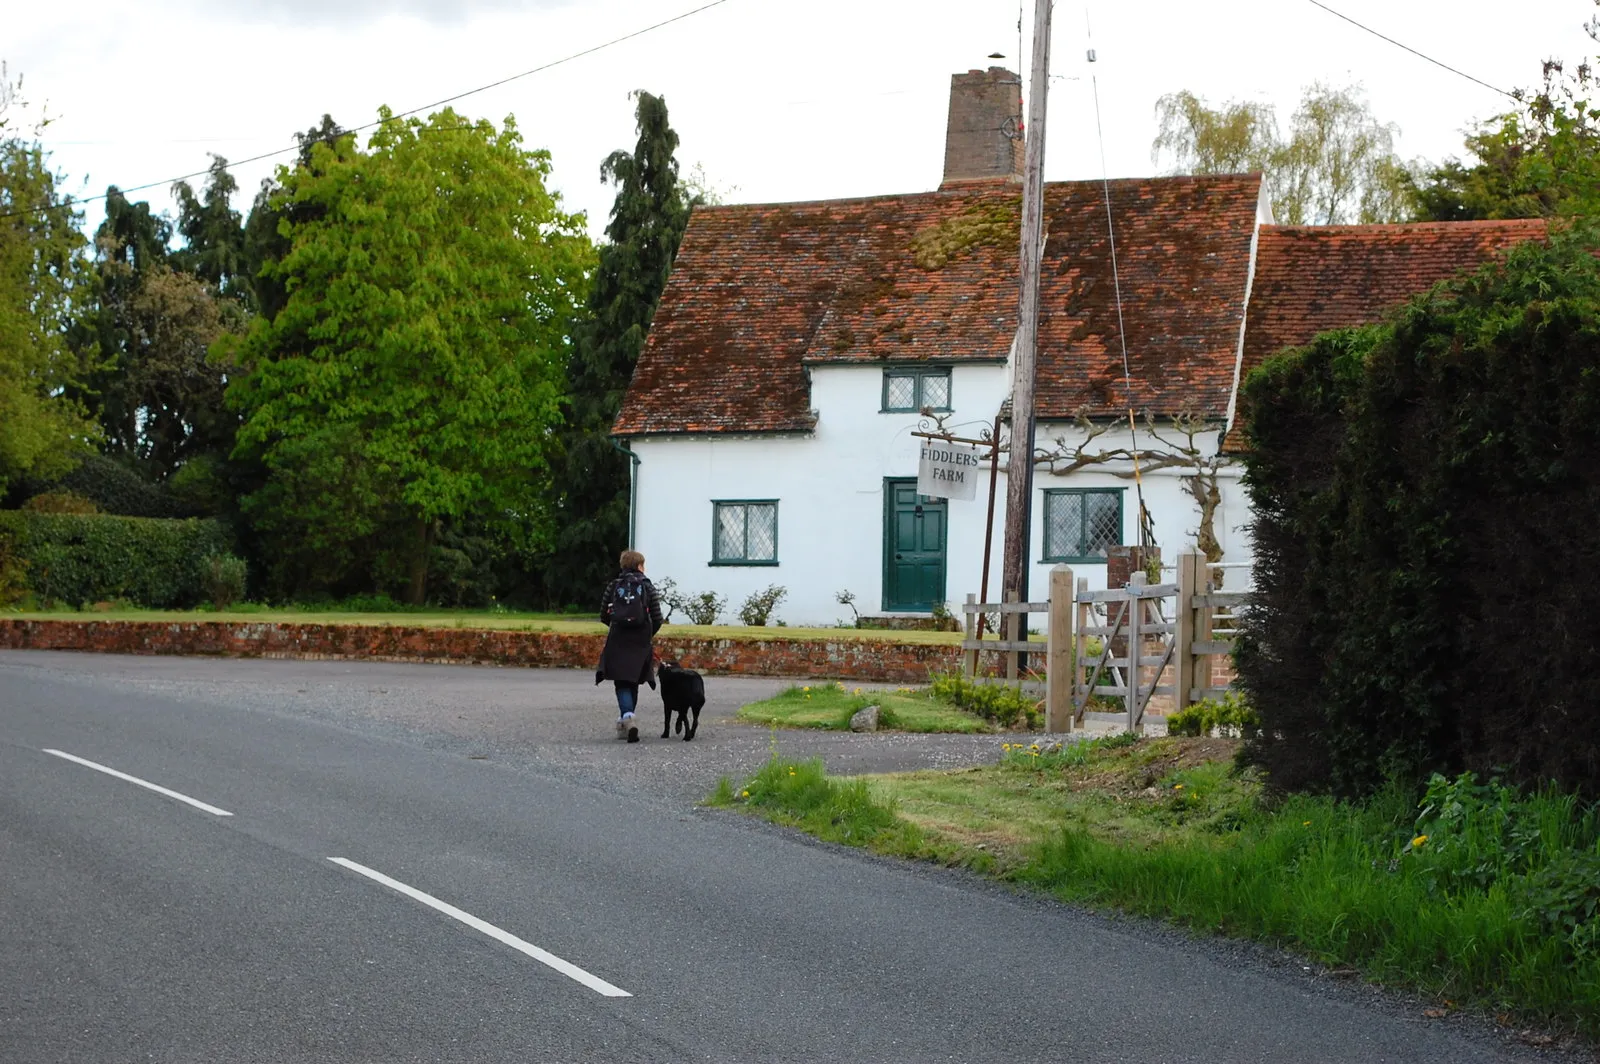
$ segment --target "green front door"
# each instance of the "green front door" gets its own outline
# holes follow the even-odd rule
[[[947,510],[945,500],[921,496],[916,492],[916,479],[885,479],[884,585],[883,608],[891,612],[931,612],[934,606],[945,603]]]

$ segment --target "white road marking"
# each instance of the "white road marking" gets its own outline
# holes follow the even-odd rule
[[[631,994],[552,954],[524,940],[432,896],[365,866],[341,857],[330,857],[329,860],[433,908],[511,947],[565,975],[604,996],[611,997],[631,997]]]
[[[225,817],[232,816],[230,812],[197,800],[180,793],[75,755],[54,749],[45,749],[44,752],[96,770],[122,780],[145,788],[168,797],[188,804],[213,815]]]

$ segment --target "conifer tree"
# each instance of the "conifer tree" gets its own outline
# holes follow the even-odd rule
[[[675,155],[678,144],[664,99],[641,90],[635,93],[637,141],[632,153],[616,150],[601,165],[602,178],[618,188],[590,293],[587,320],[579,327],[568,369],[569,395],[557,486],[561,494],[556,549],[546,576],[546,593],[561,602],[587,602],[610,574],[617,556],[628,544],[629,460],[612,442],[610,434],[670,271],[694,201],[686,194]]]

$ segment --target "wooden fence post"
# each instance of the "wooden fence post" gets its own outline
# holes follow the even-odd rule
[[[977,596],[969,592],[966,597],[966,604],[968,608],[964,616],[965,638],[970,641],[977,639],[977,616],[970,608],[977,604]],[[975,650],[966,650],[962,657],[964,678],[970,682],[976,676],[979,659],[979,652]]]
[[[1209,644],[1214,640],[1214,607],[1207,605],[1195,612],[1193,637],[1196,641]],[[1197,594],[1210,595],[1218,581],[1213,579],[1213,571],[1204,555],[1197,555],[1195,560]],[[1213,655],[1208,653],[1199,657],[1195,667],[1195,686],[1204,692],[1213,686]]]
[[[1021,619],[1022,615],[1019,611],[1002,614],[1002,630],[1005,634],[1003,638],[1010,643],[1020,642]],[[1008,684],[1015,684],[1019,681],[1018,652],[1012,650],[1005,653],[1006,668],[1005,675]],[[1018,592],[1010,591],[1004,597],[1006,603],[1015,603],[1019,601]]]
[[[1084,629],[1094,624],[1095,620],[1092,604],[1082,599],[1088,590],[1088,578],[1078,578],[1076,591],[1079,601],[1076,618],[1077,650],[1077,659],[1074,671],[1074,680],[1075,686],[1074,697],[1076,706],[1078,694],[1085,694],[1082,704],[1082,709],[1075,713],[1074,724],[1079,726],[1082,722],[1082,712],[1087,710],[1089,695],[1078,689],[1089,681],[1086,664],[1088,636],[1084,633]]]
[[[1191,693],[1195,686],[1197,657],[1194,653],[1196,611],[1193,599],[1199,593],[1202,557],[1196,553],[1186,552],[1177,558],[1177,604],[1175,612],[1175,649],[1176,665],[1174,703],[1175,711],[1181,711],[1192,703]]]
[[[1140,694],[1140,663],[1143,636],[1142,631],[1143,598],[1139,597],[1148,580],[1143,571],[1132,574],[1127,589],[1129,596],[1127,614],[1128,637],[1127,668],[1125,678],[1127,727],[1130,732],[1137,732],[1141,729]]]
[[[1050,733],[1071,732],[1073,723],[1072,698],[1076,682],[1076,665],[1077,651],[1073,622],[1076,606],[1075,586],[1072,568],[1059,564],[1051,568],[1049,580],[1049,597],[1046,703],[1046,731]]]

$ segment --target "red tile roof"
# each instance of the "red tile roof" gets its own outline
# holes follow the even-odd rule
[[[614,430],[618,434],[804,431],[815,425],[804,368],[807,364],[1005,360],[1016,325],[1019,186],[1002,178],[937,192],[841,201],[700,208],[693,216]],[[1109,183],[1135,408],[1164,414],[1186,409],[1220,418],[1226,411],[1233,380],[1260,181],[1258,174],[1125,180]],[[1121,348],[1101,182],[1071,182],[1045,186],[1046,244],[1042,282],[1037,411],[1040,418],[1065,419],[1080,411],[1111,416],[1125,409]]]
[[[1381,321],[1386,312],[1462,270],[1474,268],[1519,242],[1546,237],[1548,224],[1538,218],[1496,221],[1337,226],[1262,226],[1247,322],[1242,371],[1245,375],[1282,349],[1307,344],[1319,333],[1337,328]]]
[[[1381,321],[1386,313],[1440,281],[1477,266],[1515,244],[1547,236],[1547,222],[1537,219],[1337,226],[1261,226],[1247,322],[1240,379],[1285,348],[1305,345],[1323,331]],[[1230,432],[1223,450],[1238,453],[1246,448],[1243,432]]]

